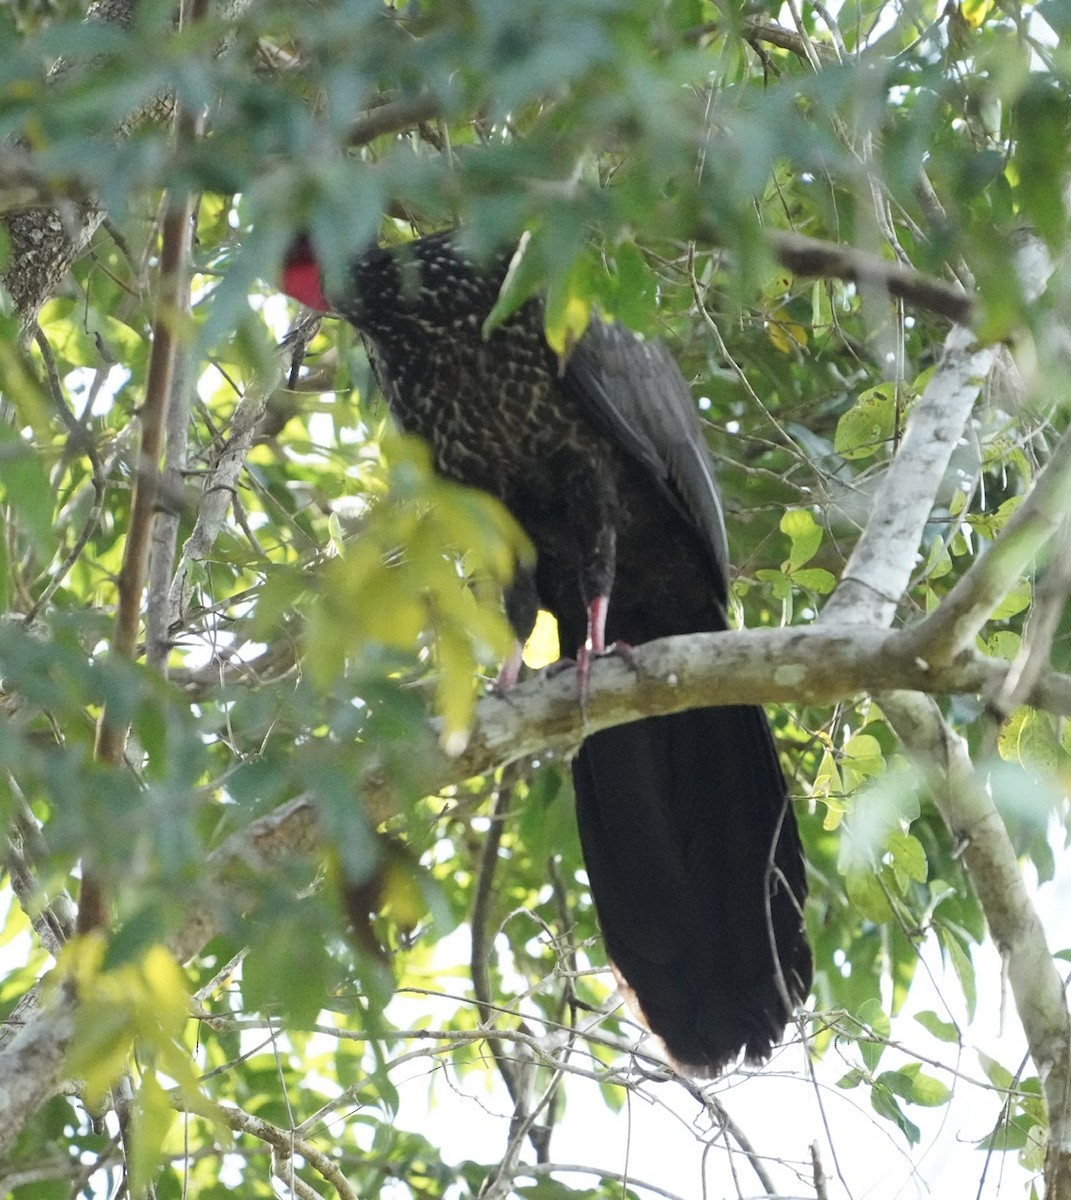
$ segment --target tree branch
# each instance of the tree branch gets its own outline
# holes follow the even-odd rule
[[[900,447],[877,489],[864,530],[842,574],[841,581],[818,619],[825,623],[856,623],[887,627],[915,569],[916,552],[953,453],[979,393],[997,357],[999,346],[979,347],[968,329],[958,325],[947,336],[939,363],[909,419]],[[1037,238],[1026,236],[1017,251],[1017,267],[1025,291],[1031,296],[1039,295],[1046,285],[1054,265]]]
[[[190,578],[192,567],[207,558],[223,525],[237,490],[239,477],[257,434],[268,400],[277,388],[283,375],[285,361],[292,352],[293,344],[310,322],[319,320],[318,314],[307,313],[301,316],[276,350],[270,364],[245,392],[234,411],[227,439],[204,483],[195,526],[183,547],[178,566],[171,584],[168,605],[168,627],[184,623],[193,588]]]
[[[975,772],[965,742],[951,731],[931,697],[897,692],[881,696],[882,710],[912,756],[928,767],[933,798],[955,841],[962,846],[964,859],[992,937],[1006,965],[1007,976],[1044,1094],[1049,1120],[1046,1165],[1046,1194],[1055,1200],[1068,1196],[1067,1186],[1071,1179],[1071,1023],[1062,979],[1056,968],[1039,918],[1027,892],[1015,851],[990,794]]]
[[[968,325],[974,317],[974,299],[957,287],[902,265],[852,247],[823,241],[788,231],[767,230],[765,235],[776,259],[796,275],[843,279],[903,300],[917,308],[936,313],[958,324]]]
[[[334,1188],[340,1200],[359,1200],[339,1165],[329,1156],[321,1152],[294,1131],[282,1128],[232,1105],[219,1105],[215,1111],[231,1130],[257,1138],[272,1147],[272,1172],[284,1185],[296,1187],[301,1181],[295,1177],[293,1162],[294,1156],[300,1156]]]
[[[917,654],[931,662],[948,662],[972,643],[993,610],[1022,577],[1025,570],[1047,541],[1057,533],[1071,509],[1071,434],[1070,430],[1061,440],[1049,461],[1036,479],[1033,487],[988,549],[978,557],[960,578],[936,610],[911,630],[910,635]]]
[[[934,669],[911,658],[909,639],[902,633],[853,628],[836,632],[819,627],[752,630],[671,638],[637,647],[633,668],[613,658],[596,662],[584,714],[580,709],[571,671],[520,684],[507,699],[489,695],[478,704],[473,730],[464,753],[454,758],[439,750],[431,765],[431,791],[491,772],[508,763],[550,750],[566,754],[593,731],[643,717],[702,705],[793,701],[809,703],[845,699],[858,693],[892,687],[939,692],[976,692],[999,688],[1010,664],[968,651],[947,666]],[[284,804],[230,837],[207,860],[203,898],[168,945],[181,962],[193,957],[222,928],[222,897],[240,897],[250,873],[270,873],[286,859],[314,854],[321,848],[314,798],[304,795]],[[73,999],[63,991],[31,1018],[0,1055],[0,1154],[32,1115],[58,1088],[73,1023]],[[390,780],[373,766],[354,780],[354,795],[367,804],[373,820],[385,817],[396,808]],[[1071,714],[1071,679],[1048,671],[1039,681],[1030,700],[1054,711]]]
[[[142,600],[147,576],[150,545],[160,481],[160,463],[168,414],[175,388],[175,369],[179,339],[184,333],[175,326],[185,305],[186,277],[192,237],[193,197],[188,194],[170,196],[162,228],[159,282],[154,328],[140,421],[141,429],[137,476],[118,583],[118,601],[110,653],[133,661],[137,652]],[[107,925],[106,901],[93,865],[84,863],[77,928],[80,933]],[[95,756],[103,763],[116,764],[123,760],[128,732],[126,725],[114,721],[105,708],[98,723]]]
[[[867,522],[843,572],[839,586],[824,607],[819,620],[827,624],[857,623],[888,627],[916,566],[918,546],[954,451],[997,352],[995,347],[977,348],[970,330],[958,326],[948,335],[939,364],[911,414],[898,451],[876,490]]]

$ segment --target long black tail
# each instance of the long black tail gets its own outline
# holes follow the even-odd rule
[[[580,835],[592,893],[609,956],[646,1022],[681,1069],[702,1077],[716,1074],[744,1050],[749,1060],[764,1061],[779,1040],[795,1005],[808,995],[813,967],[801,920],[806,884],[798,833],[765,715],[760,708],[738,706],[695,710],[615,727],[590,736],[576,757],[573,770]]]

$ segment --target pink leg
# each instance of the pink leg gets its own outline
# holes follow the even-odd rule
[[[578,687],[581,703],[586,702],[592,659],[605,651],[605,629],[608,604],[608,597],[600,595],[593,598],[588,607],[588,629],[586,641],[577,651],[576,665]]]
[[[516,685],[519,675],[523,660],[523,645],[519,640],[515,640],[514,646],[508,658],[502,663],[494,685],[494,690],[501,694],[507,693]]]
[[[588,608],[588,634],[585,647],[593,656],[605,652],[605,631],[609,599],[607,596],[598,595],[592,599]]]

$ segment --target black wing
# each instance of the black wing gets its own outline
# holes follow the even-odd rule
[[[698,533],[723,586],[728,577],[728,549],[722,507],[692,396],[675,360],[660,342],[646,340],[617,323],[608,324],[595,317],[567,362],[562,382],[563,392],[626,454],[641,465],[659,490]]]

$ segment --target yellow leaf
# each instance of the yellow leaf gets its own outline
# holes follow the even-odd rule
[[[796,348],[805,348],[808,340],[807,328],[791,318],[787,309],[782,307],[770,314],[766,321],[766,331],[771,342],[777,349],[786,354]]]
[[[391,861],[386,868],[383,889],[382,911],[393,919],[401,929],[411,931],[426,917],[428,907],[411,870],[398,861]]]
[[[183,973],[164,946],[152,946],[140,960],[125,962],[110,970],[101,970],[104,941],[97,934],[90,938],[73,939],[64,950],[56,973],[74,980],[80,1001],[67,1066],[71,1074],[84,1080],[86,1102],[92,1107],[99,1105],[116,1079],[128,1069],[129,1056],[136,1040],[148,1059],[171,1050],[175,1039],[179,1038],[187,1018],[188,994]],[[186,1070],[187,1080],[194,1081],[192,1070]]]
[[[960,9],[961,16],[972,29],[979,29],[994,7],[993,0],[963,0]]]
[[[468,640],[455,629],[440,630],[436,645],[439,670],[438,687],[438,705],[443,721],[442,743],[448,754],[460,754],[467,743],[466,731],[471,721],[475,705],[474,685],[476,666]]]
[[[165,1036],[178,1037],[187,1019],[188,998],[186,983],[183,973],[169,951],[161,944],[149,948],[141,963],[140,974],[143,986],[138,993],[139,1016],[147,1033],[163,1032]]]
[[[142,1081],[134,1098],[132,1136],[129,1157],[131,1195],[143,1194],[163,1160],[164,1142],[177,1116],[166,1094],[153,1073],[148,1073]]]
[[[566,358],[586,329],[590,320],[591,311],[590,304],[583,298],[571,294],[562,302],[552,308],[548,300],[545,334],[548,342],[554,351],[562,358]]]

